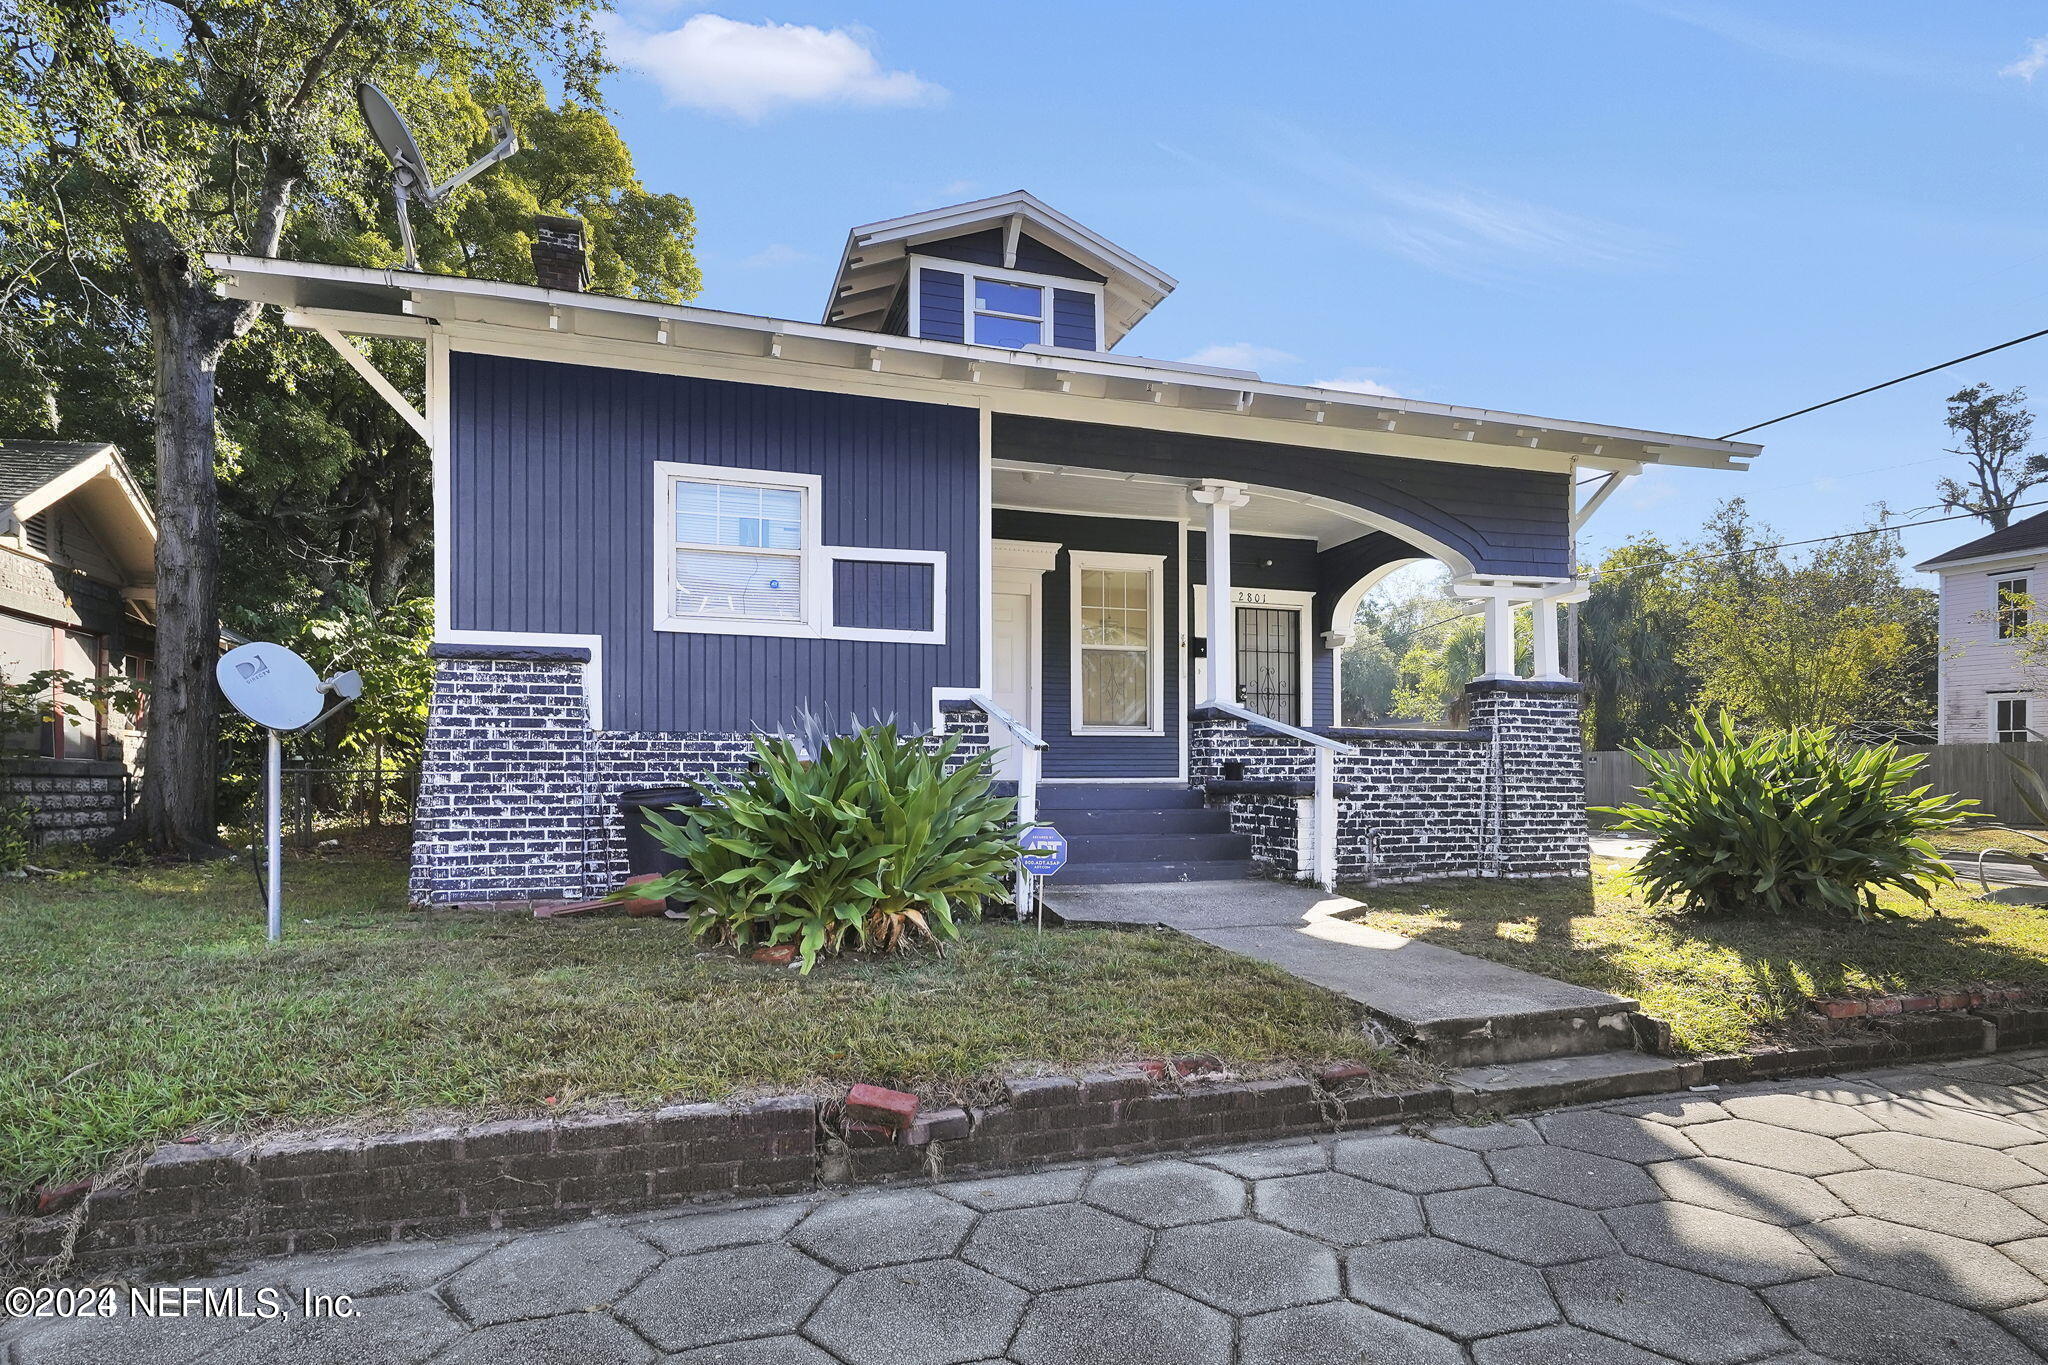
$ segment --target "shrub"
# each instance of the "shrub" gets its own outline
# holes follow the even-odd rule
[[[1678,903],[1694,913],[1878,916],[1877,891],[1890,887],[1926,902],[1935,887],[1954,879],[1925,836],[1970,819],[1972,802],[1910,786],[1922,757],[1902,755],[1890,744],[1867,749],[1842,745],[1830,729],[1796,729],[1741,738],[1725,715],[1714,722],[1695,714],[1693,735],[1675,754],[1663,755],[1639,743],[1632,751],[1649,772],[1639,803],[1600,810],[1617,818],[1617,828],[1650,834],[1653,842],[1630,874],[1652,900]]]
[[[677,898],[687,905],[687,928],[694,937],[738,947],[795,943],[807,974],[820,954],[837,954],[852,946],[893,952],[918,936],[936,941],[957,938],[957,919],[978,914],[984,901],[1005,895],[1022,831],[1013,819],[1015,801],[991,793],[991,756],[980,755],[948,773],[957,735],[932,750],[918,737],[902,737],[892,722],[813,741],[814,760],[787,737],[755,737],[756,765],[746,777],[729,785],[697,784],[707,803],[685,810],[679,823],[648,811],[648,822],[659,840],[684,865],[658,882],[634,888],[633,895]]]

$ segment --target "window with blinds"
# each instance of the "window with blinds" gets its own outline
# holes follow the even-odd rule
[[[672,611],[675,617],[800,622],[805,618],[807,488],[761,483],[681,478],[671,481],[673,548]]]

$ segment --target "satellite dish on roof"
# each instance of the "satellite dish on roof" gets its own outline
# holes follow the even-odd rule
[[[362,694],[362,676],[352,669],[322,681],[309,664],[288,648],[271,642],[251,642],[237,647],[218,659],[215,676],[223,693],[236,709],[266,730],[265,782],[267,798],[266,827],[268,862],[266,885],[269,939],[274,942],[281,939],[281,733],[307,729]]]
[[[373,83],[365,81],[358,86],[358,103],[368,128],[394,169],[394,205],[408,269],[419,269],[419,263],[408,211],[409,200],[433,205],[489,167],[519,151],[518,141],[505,106],[496,106],[490,111],[496,143],[485,155],[447,181],[436,185],[410,128],[391,100]]]

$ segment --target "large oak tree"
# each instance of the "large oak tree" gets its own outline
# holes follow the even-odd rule
[[[213,843],[215,704],[211,675],[221,596],[219,472],[259,499],[267,479],[280,515],[237,522],[300,552],[299,583],[365,579],[371,598],[402,597],[424,550],[423,451],[388,428],[333,360],[281,335],[226,362],[244,398],[223,441],[215,396],[229,348],[259,322],[256,308],[214,294],[200,255],[210,249],[270,256],[289,240],[296,255],[384,264],[394,261],[370,150],[354,110],[354,83],[375,77],[413,117],[430,162],[459,166],[486,136],[484,101],[513,103],[538,148],[474,184],[445,212],[420,222],[428,265],[518,280],[527,269],[522,231],[536,208],[583,212],[600,240],[599,287],[674,299],[695,291],[687,203],[642,192],[598,102],[597,83],[606,70],[588,0],[512,0],[508,3],[236,3],[231,0],[12,0],[0,17],[0,293],[16,371],[106,375],[92,395],[51,385],[50,423],[70,406],[77,435],[118,434],[124,410],[150,432],[160,525],[158,657],[138,833],[163,852],[193,852]],[[147,350],[147,394],[123,382],[122,347]],[[570,102],[557,111],[539,96],[551,80]],[[308,504],[308,470],[334,496]],[[298,459],[270,460],[281,444]]]

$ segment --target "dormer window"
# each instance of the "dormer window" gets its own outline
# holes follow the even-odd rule
[[[1005,281],[978,275],[973,278],[974,301],[973,340],[976,344],[1016,348],[1044,343],[1044,291],[1041,287]]]
[[[1073,350],[1102,350],[1104,287],[1096,282],[933,257],[913,257],[902,323],[906,335],[928,339],[1018,350],[1041,345]]]

